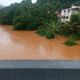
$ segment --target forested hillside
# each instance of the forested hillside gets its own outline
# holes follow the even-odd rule
[[[37,0],[37,3],[33,4],[32,5],[31,0],[24,0],[20,3],[11,4],[11,5],[4,8],[0,10],[0,24],[9,24],[13,25],[12,24],[14,25],[14,29],[37,29],[37,27],[43,25],[47,22],[51,22],[51,20],[54,20],[55,22],[56,18],[55,11],[58,10],[62,9],[63,8],[69,7],[73,4],[75,4],[80,5],[80,0]]]
[[[40,4],[50,3],[51,4],[52,3],[55,9],[56,5],[57,6],[60,8],[64,8],[69,7],[73,4],[80,5],[80,0],[38,0],[36,1]]]

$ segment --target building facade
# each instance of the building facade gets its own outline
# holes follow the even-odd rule
[[[73,6],[70,8],[64,9],[60,11],[58,11],[56,12],[58,17],[61,22],[70,21],[70,18],[72,14],[75,14],[80,13],[80,6],[71,5]]]

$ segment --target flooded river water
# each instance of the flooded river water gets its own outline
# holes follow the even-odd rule
[[[53,39],[49,40],[44,37],[42,37],[36,34],[35,31],[13,31],[11,30],[11,26],[5,25],[7,26],[3,25],[0,25],[0,59],[7,59],[5,60],[10,59],[14,60],[19,59],[17,60],[22,59],[37,59],[35,60],[39,59],[37,60],[43,59],[48,60],[46,59],[53,60],[76,60],[74,59],[79,60],[80,58],[80,45],[72,46],[73,47],[68,47],[63,44],[66,39],[64,37],[60,37]]]

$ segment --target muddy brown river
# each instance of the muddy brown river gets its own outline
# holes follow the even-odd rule
[[[53,60],[79,60],[80,58],[80,45],[72,46],[73,47],[68,47],[63,44],[66,39],[67,38],[62,37],[58,37],[54,39],[49,40],[44,37],[42,37],[36,34],[35,31],[12,31],[11,27],[13,26],[5,25],[0,25],[0,59],[10,60],[8,59],[14,60],[18,60],[22,59],[20,60],[29,59],[33,59],[38,60],[36,59],[41,60],[41,59],[44,60],[42,59],[48,60],[46,59]]]

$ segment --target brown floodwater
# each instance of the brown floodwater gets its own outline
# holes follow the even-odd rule
[[[73,47],[68,47],[63,44],[64,42],[67,38],[63,37],[58,37],[54,39],[49,40],[44,37],[42,37],[35,33],[35,31],[12,31],[11,27],[13,26],[5,25],[0,25],[0,59],[4,59],[8,60],[9,59],[14,60],[18,60],[22,59],[20,60],[29,59],[33,59],[38,60],[36,59],[40,60],[43,59],[41,60],[45,59],[44,60],[50,59],[48,60],[79,60],[80,58],[80,45],[72,46]]]

